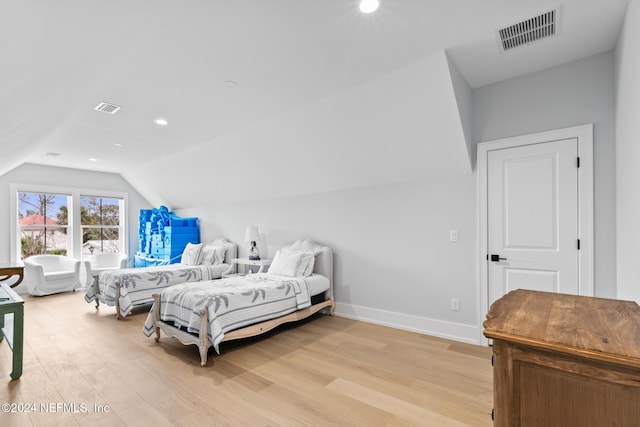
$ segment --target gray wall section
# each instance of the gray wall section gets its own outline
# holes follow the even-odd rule
[[[640,0],[630,0],[625,20],[616,51],[616,158],[617,248],[618,298],[640,302],[640,267],[638,244],[640,236],[640,166]]]
[[[609,52],[539,72],[476,89],[473,93],[473,129],[474,141],[480,142],[591,123],[594,123],[595,226],[595,290],[597,296],[614,298],[616,294],[616,260],[615,137],[614,60],[613,53]]]
[[[205,206],[177,211],[180,216],[200,216],[203,241],[211,241],[222,235],[238,243],[240,256],[247,256],[248,243],[242,241],[246,225],[257,224],[265,240],[258,243],[262,258],[271,258],[278,248],[302,238],[311,238],[332,247],[335,253],[336,300],[340,303],[475,326],[478,317],[475,257],[476,244],[475,227],[475,177],[470,173],[442,179],[325,193],[295,197],[234,204]],[[449,243],[449,230],[459,230],[460,242]],[[450,298],[459,298],[461,310],[456,312],[450,310]]]

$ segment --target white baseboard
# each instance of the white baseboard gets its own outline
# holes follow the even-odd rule
[[[479,326],[451,322],[410,315],[348,304],[340,303],[336,303],[334,314],[338,316],[410,331],[467,343],[481,345]]]

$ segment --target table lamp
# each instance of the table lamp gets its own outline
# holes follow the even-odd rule
[[[259,251],[256,245],[256,241],[260,240],[259,232],[258,227],[254,225],[246,226],[245,241],[252,242],[249,251],[249,257],[247,257],[251,260],[260,260]]]

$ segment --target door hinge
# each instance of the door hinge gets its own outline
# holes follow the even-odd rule
[[[580,157],[577,157],[577,168],[580,168]]]
[[[577,239],[577,248],[579,251],[581,247],[580,240],[581,239]]]

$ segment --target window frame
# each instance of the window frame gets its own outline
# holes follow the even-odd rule
[[[10,252],[11,264],[17,265],[22,263],[21,256],[20,231],[18,204],[18,193],[37,193],[65,195],[69,197],[68,216],[68,232],[71,236],[67,256],[77,259],[82,261],[82,228],[80,215],[81,197],[96,197],[118,199],[122,199],[122,206],[119,213],[119,233],[120,239],[119,250],[121,254],[127,254],[126,249],[129,245],[128,224],[128,193],[123,192],[86,188],[63,187],[32,184],[10,183],[10,241],[11,248]]]
[[[84,229],[94,229],[98,230],[111,229],[117,229],[119,237],[123,231],[122,220],[123,218],[122,213],[126,208],[124,199],[120,197],[90,194],[81,193],[79,198],[80,210],[82,206],[82,200],[86,198],[107,199],[118,200],[118,225],[113,225],[97,224],[99,225],[82,224],[82,218],[80,215],[80,229],[81,236]],[[119,239],[120,244],[117,251],[121,254],[124,254],[123,244],[122,239]],[[87,255],[82,252],[81,251],[81,256]]]

